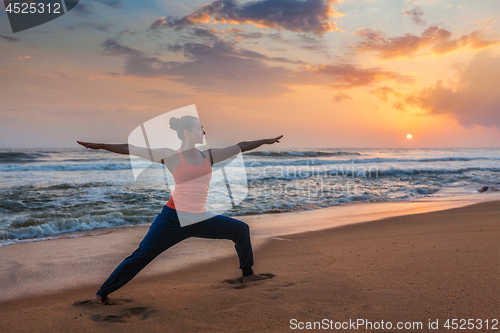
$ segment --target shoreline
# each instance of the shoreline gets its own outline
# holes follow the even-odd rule
[[[259,219],[271,216],[280,216],[284,214],[298,214],[306,212],[315,212],[327,210],[339,209],[343,210],[349,207],[371,207],[374,205],[403,205],[406,203],[420,203],[430,202],[436,204],[439,202],[447,204],[437,209],[430,207],[423,208],[420,212],[428,212],[432,211],[458,207],[474,203],[500,200],[500,192],[489,192],[487,193],[482,193],[462,194],[438,197],[423,197],[409,200],[358,202],[351,202],[332,206],[317,208],[275,213],[275,212],[257,214],[241,215],[233,215],[228,217],[243,220],[248,220]],[[59,239],[67,239],[92,236],[97,236],[117,231],[118,230],[132,228],[140,228],[149,227],[153,220],[144,224],[138,225],[127,225],[93,229],[89,230],[72,231],[35,238],[23,238],[11,244],[0,245],[0,249],[4,247],[25,243],[51,241]],[[362,221],[353,218],[352,223],[358,223]],[[454,204],[454,202],[463,202],[463,204]],[[388,217],[393,215],[379,215]],[[401,212],[403,216],[407,212]],[[162,211],[159,208],[158,212]]]
[[[0,248],[0,261],[6,273],[0,277],[0,302],[26,297],[32,297],[82,286],[98,286],[126,256],[133,252],[149,229],[149,225],[111,228],[80,232],[81,236],[75,238],[72,232],[70,237],[59,238],[43,241],[17,243]],[[500,200],[500,193],[484,193],[464,196],[428,198],[411,201],[355,203],[313,210],[275,214],[264,214],[238,217],[250,226],[254,251],[260,249],[267,241],[288,236],[318,231],[367,222],[371,223],[381,219],[440,211],[471,205],[476,203]],[[234,249],[231,241],[191,238],[176,245],[159,256],[144,269],[137,278],[149,278],[172,273],[209,262],[210,263],[234,257]],[[34,279],[37,274],[40,278]]]
[[[327,319],[338,322],[361,318],[375,322],[412,321],[427,325],[428,321],[439,321],[440,325],[436,332],[448,332],[443,326],[447,318],[470,318],[486,320],[499,319],[500,273],[498,265],[500,246],[498,242],[500,204],[498,200],[431,212],[396,216],[363,223],[350,224],[323,230],[292,234],[282,238],[269,238],[255,251],[256,273],[274,273],[273,279],[242,285],[238,280],[237,259],[235,255],[168,273],[151,276],[144,275],[136,277],[127,285],[110,295],[111,305],[98,305],[87,302],[96,290],[91,285],[62,289],[45,296],[33,296],[0,302],[0,320],[6,332],[52,332],[56,331],[89,332],[111,331],[130,332],[170,331],[209,332],[291,331],[290,321],[313,322]],[[425,326],[421,329],[411,331],[428,331]]]

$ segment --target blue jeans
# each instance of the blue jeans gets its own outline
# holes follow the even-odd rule
[[[194,237],[216,239],[228,239],[233,241],[238,255],[243,276],[248,276],[252,274],[253,258],[249,227],[246,223],[226,216],[218,215],[203,221],[183,227],[180,226],[176,210],[165,205],[162,211],[156,218],[150,227],[148,232],[138,247],[132,254],[122,261],[119,265],[102,285],[97,293],[104,299],[109,294],[120,288],[130,281],[141,270],[159,254],[181,241],[190,237]]]

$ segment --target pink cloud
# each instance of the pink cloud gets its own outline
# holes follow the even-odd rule
[[[388,98],[389,94],[396,95],[394,96],[399,96],[400,94],[392,88],[391,88],[387,86],[381,86],[383,87],[378,87],[372,90],[370,93],[375,95],[381,99],[385,101],[388,101]]]
[[[459,80],[455,86],[445,86],[442,80],[439,80],[432,86],[425,88],[418,92],[405,97],[404,101],[407,105],[416,106],[423,110],[428,114],[432,115],[449,114],[454,116],[462,125],[467,126],[480,125],[486,127],[495,126],[500,129],[500,95],[499,91],[500,83],[500,55],[494,55],[486,50],[477,53],[471,61],[464,66],[456,66],[455,69],[458,73]]]
[[[334,96],[334,101],[338,103],[343,101],[346,100],[353,100],[353,98],[346,94],[341,92],[340,92]]]
[[[354,34],[365,39],[355,47],[358,52],[375,52],[379,58],[386,59],[391,59],[401,57],[413,57],[420,51],[429,47],[432,52],[438,55],[445,54],[468,46],[474,49],[482,49],[498,43],[500,40],[487,40],[483,38],[482,30],[477,30],[471,33],[455,39],[451,39],[452,32],[433,26],[431,26],[424,31],[421,36],[417,36],[409,34],[399,37],[387,38],[383,32],[370,29],[360,29]]]

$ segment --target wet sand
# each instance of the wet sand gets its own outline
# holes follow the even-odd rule
[[[184,242],[164,253],[127,285],[110,295],[111,305],[97,305],[88,303],[101,283],[126,255],[133,251],[147,230],[147,227],[113,229],[99,235],[11,245],[0,249],[3,288],[8,285],[8,296],[0,303],[0,329],[2,332],[169,332],[227,331],[226,332],[252,332],[253,331],[286,332],[301,322],[320,322],[325,319],[332,324],[362,319],[380,324],[390,321],[394,326],[399,321],[421,322],[426,332],[429,320],[439,320],[439,331],[451,331],[444,328],[446,319],[483,319],[483,331],[491,331],[491,321],[500,319],[500,201],[479,202],[496,196],[466,198],[465,200],[382,204],[351,205],[312,211],[241,218],[250,224],[255,248],[255,272],[270,274],[271,280],[243,284],[239,280],[238,261],[230,241]],[[184,268],[179,264],[176,271],[165,271],[170,258],[182,252],[191,264]],[[201,253],[203,262],[193,267],[190,260]],[[316,231],[302,232],[300,225],[307,225]],[[365,331],[365,325],[350,331]],[[72,277],[76,281],[73,285],[66,283]],[[341,225],[335,228],[323,229],[324,226]],[[490,329],[486,330],[485,321],[489,320]],[[50,295],[37,296],[41,291]]]

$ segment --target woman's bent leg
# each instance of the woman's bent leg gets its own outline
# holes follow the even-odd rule
[[[141,242],[138,248],[130,255],[119,264],[119,265],[102,285],[96,294],[105,299],[107,295],[117,290],[126,284],[157,256],[170,247],[183,240],[183,233],[181,228],[160,226],[153,222],[147,234]]]
[[[250,237],[250,231],[248,225],[241,221],[226,216],[219,215],[195,224],[185,227],[191,237],[207,238],[214,239],[228,239],[233,241],[239,258],[240,266],[243,276],[248,276],[253,274],[252,265],[253,267],[253,254]]]

